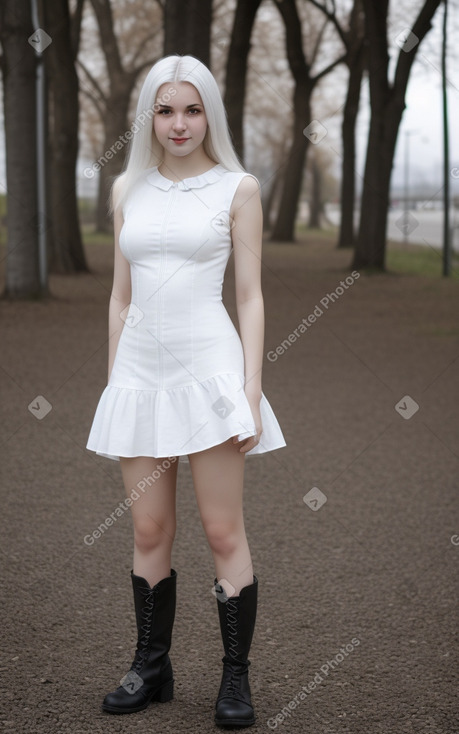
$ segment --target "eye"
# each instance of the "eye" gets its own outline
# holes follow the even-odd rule
[[[198,114],[202,111],[201,110],[197,108],[193,108],[188,111],[193,114],[194,113]]]
[[[164,109],[160,110],[159,110],[158,114],[162,115],[167,114],[171,113],[170,112],[170,110]]]

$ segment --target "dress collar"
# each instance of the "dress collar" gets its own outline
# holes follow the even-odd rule
[[[227,170],[223,165],[218,164],[207,171],[197,176],[186,178],[181,181],[175,182],[167,178],[160,173],[157,166],[153,168],[146,178],[150,184],[166,191],[176,184],[179,189],[184,191],[203,187],[207,185],[218,181]]]

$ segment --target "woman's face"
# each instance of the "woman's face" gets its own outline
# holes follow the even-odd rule
[[[202,145],[207,129],[207,121],[202,100],[197,90],[190,82],[176,82],[174,83],[166,83],[159,88],[156,101],[157,107],[153,119],[153,128],[159,142],[167,152],[173,155],[183,157],[194,151]]]

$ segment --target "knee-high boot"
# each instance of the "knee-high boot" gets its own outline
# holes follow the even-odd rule
[[[223,672],[221,684],[216,704],[215,723],[220,726],[249,726],[255,723],[255,716],[251,700],[251,694],[248,676],[248,669],[250,665],[248,658],[256,620],[258,581],[255,575],[253,583],[243,588],[237,597],[228,597],[222,586],[215,581],[215,587],[221,632],[225,654],[222,659],[223,665]]]
[[[145,579],[131,572],[138,637],[134,660],[130,669],[118,688],[105,696],[102,706],[103,710],[114,714],[131,713],[145,709],[153,701],[165,702],[173,699],[173,673],[168,653],[171,645],[171,638],[176,606],[176,572],[171,568],[171,575],[151,587]]]

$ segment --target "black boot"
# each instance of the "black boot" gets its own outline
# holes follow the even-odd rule
[[[235,726],[246,727],[255,723],[255,716],[251,701],[251,694],[248,677],[248,670],[250,663],[248,656],[252,640],[256,618],[258,581],[254,575],[252,584],[243,588],[238,597],[228,597],[222,586],[215,581],[215,586],[221,631],[225,654],[222,659],[223,665],[223,672],[221,684],[216,704],[215,723],[220,726]]]
[[[138,636],[135,656],[131,668],[116,690],[105,697],[102,706],[103,710],[115,714],[130,713],[143,710],[153,701],[165,702],[173,699],[173,677],[172,668],[168,653],[171,645],[171,638],[176,606],[176,572],[171,568],[171,575],[159,582],[152,588],[144,578],[137,576],[131,571]]]

